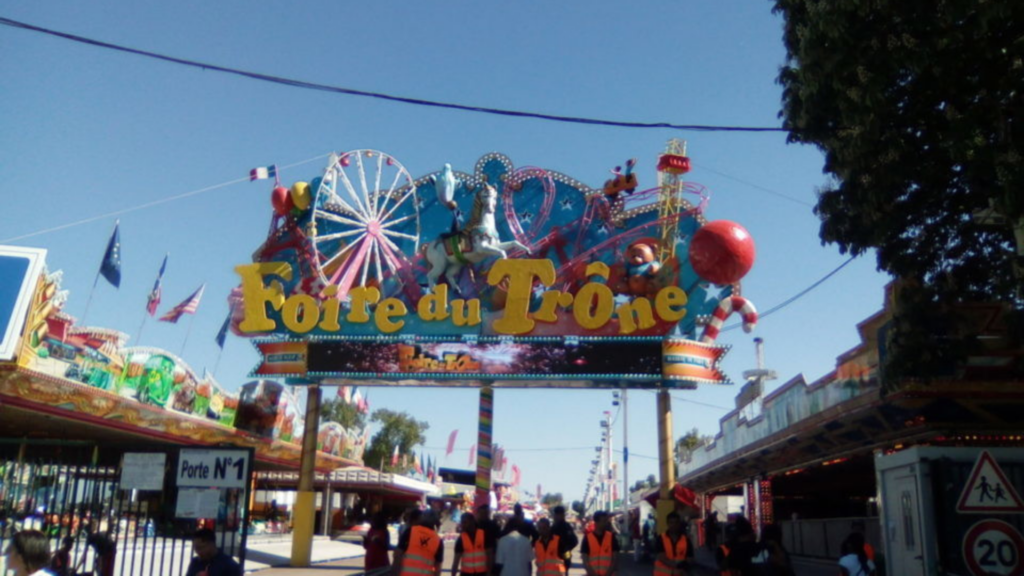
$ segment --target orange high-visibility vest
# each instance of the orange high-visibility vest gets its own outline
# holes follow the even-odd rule
[[[466,532],[462,533],[461,538],[463,549],[461,564],[461,571],[464,573],[481,574],[487,572],[487,558],[485,548],[485,531],[481,528],[477,528],[472,542]]]
[[[680,535],[680,537],[673,547],[669,534],[665,532],[662,537],[664,551],[670,560],[682,560],[686,558],[687,550],[687,541],[684,535]],[[661,562],[656,560],[654,570],[654,574],[661,576],[671,576],[680,572]]]
[[[535,551],[537,570],[537,576],[560,576],[566,573],[564,561],[560,556],[559,551],[559,536],[553,535],[546,547],[539,538],[535,544]]]
[[[589,560],[590,564],[598,575],[605,575],[610,573],[612,562],[612,545],[613,537],[611,531],[606,531],[602,537],[602,541],[599,543],[596,536],[593,532],[587,534],[589,553]]]
[[[409,546],[403,557],[400,576],[433,576],[436,571],[435,557],[442,541],[435,531],[423,526],[414,526],[410,529]]]
[[[720,571],[720,576],[738,576],[739,573],[727,568],[728,558],[730,553],[730,549],[724,543],[718,547],[723,553],[723,557],[725,565]]]

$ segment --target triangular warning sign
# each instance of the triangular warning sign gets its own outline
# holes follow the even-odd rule
[[[997,463],[988,451],[982,451],[974,466],[958,501],[957,512],[964,513],[1024,513],[1024,502]]]

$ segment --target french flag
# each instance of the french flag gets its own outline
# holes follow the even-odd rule
[[[251,170],[250,173],[250,181],[260,180],[272,178],[276,178],[277,174],[277,169],[275,164],[270,166],[258,167]]]

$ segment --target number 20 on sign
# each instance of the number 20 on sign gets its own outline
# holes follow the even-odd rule
[[[963,556],[968,568],[976,576],[998,575],[1003,576],[1024,576],[1024,565],[1021,561],[1021,555],[1024,550],[1024,538],[1014,526],[1001,520],[984,520],[973,525],[966,533],[963,543]]]

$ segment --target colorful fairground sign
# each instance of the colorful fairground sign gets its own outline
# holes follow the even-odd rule
[[[321,177],[272,188],[272,230],[251,263],[235,267],[242,283],[232,296],[235,332],[254,338],[263,358],[253,375],[323,379],[359,379],[365,384],[539,386],[563,387],[613,385],[691,387],[699,383],[727,383],[716,366],[727,348],[714,343],[725,318],[736,312],[749,332],[758,319],[753,304],[740,296],[740,280],[754,264],[754,241],[741,225],[727,221],[708,222],[702,214],[710,198],[705,188],[682,179],[691,166],[683,143],[675,141],[650,165],[657,178],[645,189],[637,170],[644,165],[632,159],[596,189],[562,173],[535,167],[515,168],[509,158],[494,152],[481,158],[469,173],[446,166],[437,172],[415,179],[397,159],[373,149],[332,154]]]

